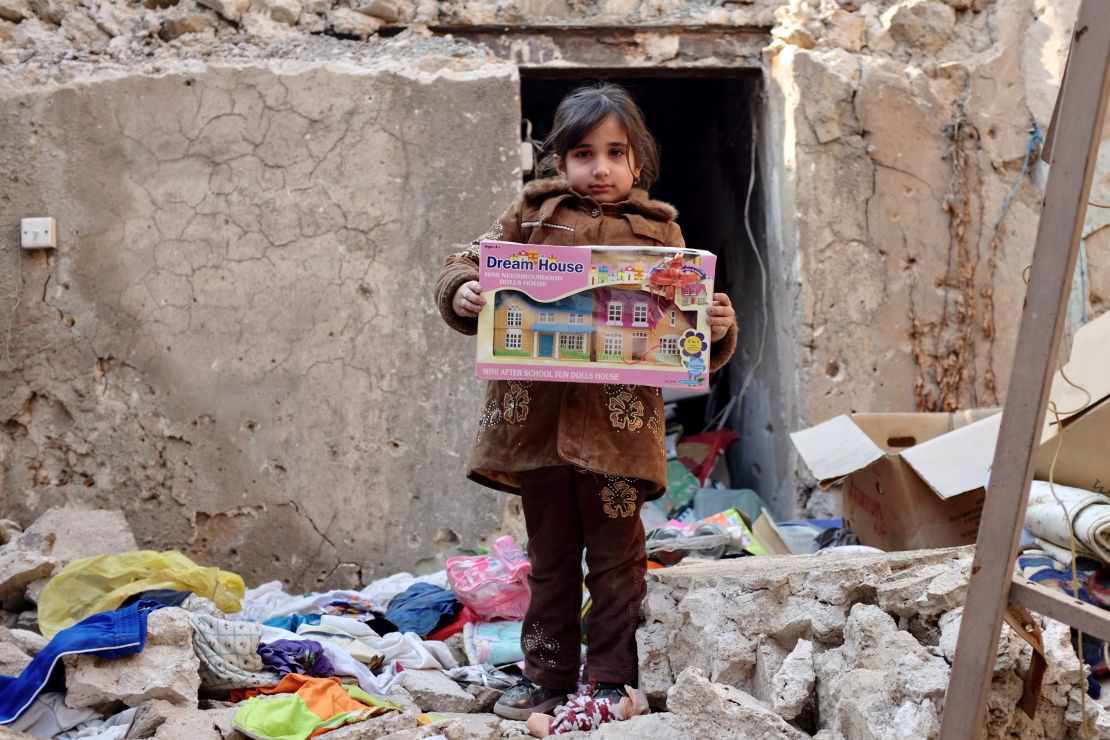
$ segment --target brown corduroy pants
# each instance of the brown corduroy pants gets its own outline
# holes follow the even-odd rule
[[[579,675],[581,635],[580,616],[582,601],[582,552],[585,548],[588,573],[584,579],[593,601],[588,617],[586,680],[633,684],[637,681],[638,666],[635,637],[640,605],[646,591],[645,533],[638,514],[645,500],[640,481],[594,474],[563,466],[530,471],[522,476],[522,501],[528,537],[531,597],[522,632],[522,646],[526,660],[524,674],[535,683],[549,689],[573,691]]]

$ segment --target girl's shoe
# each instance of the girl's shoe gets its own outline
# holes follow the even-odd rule
[[[568,692],[540,687],[524,676],[514,687],[507,690],[495,704],[493,710],[496,715],[511,720],[525,721],[534,713],[549,713],[566,700]]]
[[[592,697],[596,700],[605,699],[609,700],[613,705],[617,705],[622,699],[628,697],[627,687],[623,684],[607,682],[598,682],[595,689],[592,693]]]

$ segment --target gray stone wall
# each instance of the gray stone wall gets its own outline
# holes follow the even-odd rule
[[[437,553],[459,541],[472,544],[497,531],[505,500],[462,480],[480,384],[472,378],[472,342],[446,328],[431,301],[432,278],[447,253],[483,231],[519,189],[517,72],[512,66],[428,58],[409,63],[187,62],[164,66],[158,73],[88,70],[65,84],[3,95],[0,169],[9,174],[0,216],[11,237],[20,216],[55,215],[61,228],[57,250],[20,253],[16,239],[6,239],[1,253],[3,293],[17,297],[5,307],[0,398],[3,515],[27,521],[47,507],[75,501],[124,509],[142,547],[183,549],[201,560],[240,572],[251,583],[278,577],[304,588],[351,585],[400,569],[437,567]]]

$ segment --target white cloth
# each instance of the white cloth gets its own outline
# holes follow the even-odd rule
[[[70,731],[57,735],[55,740],[124,740],[134,720],[138,708],[130,708],[105,719],[86,722]]]
[[[60,692],[41,693],[20,716],[4,727],[8,729],[21,732],[38,737],[53,737],[59,733],[68,730],[88,721],[101,718],[101,714],[89,708],[73,709],[65,705],[65,694]]]
[[[272,618],[298,614],[319,613],[331,601],[346,599],[356,596],[361,596],[360,592],[351,590],[339,590],[295,596],[285,593],[280,581],[271,581],[252,589],[248,589],[241,600],[241,611],[230,618],[238,620],[263,622]]]
[[[1092,556],[1110,564],[1110,499],[1099,493],[1061,485],[1051,486],[1048,482],[1032,481],[1025,521],[1027,529],[1038,539],[1069,549],[1068,562],[1070,558],[1071,527],[1074,532],[1077,554]]]
[[[341,648],[333,644],[322,641],[321,645],[326,656],[332,664],[336,675],[348,676],[356,678],[360,687],[369,694],[383,699],[387,698],[390,691],[401,683],[402,675],[397,672],[395,665],[391,663],[385,666],[381,674],[376,676],[365,666]],[[308,638],[280,628],[263,625],[261,643],[270,643],[280,639],[304,640]]]
[[[451,669],[459,665],[444,642],[422,640],[417,634],[396,632],[380,636],[365,624],[353,618],[328,615],[322,615],[320,625],[326,629],[320,630],[314,625],[301,625],[298,629],[298,635],[303,639],[316,639],[317,633],[321,641],[337,631],[347,634],[374,652],[381,655],[385,664],[400,663],[405,669]]]
[[[401,572],[372,582],[361,590],[361,595],[370,601],[373,606],[384,611],[394,597],[402,593],[415,583],[422,582],[437,586],[441,588],[448,588],[446,570],[441,570],[434,573],[422,576],[414,576],[407,572]]]

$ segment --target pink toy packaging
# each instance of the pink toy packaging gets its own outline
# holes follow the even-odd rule
[[[710,350],[708,312],[712,297],[716,257],[711,252],[683,248],[559,246],[528,245],[486,240],[480,244],[480,282],[486,302],[478,319],[477,376],[486,379],[629,384],[702,391],[707,387]]]

